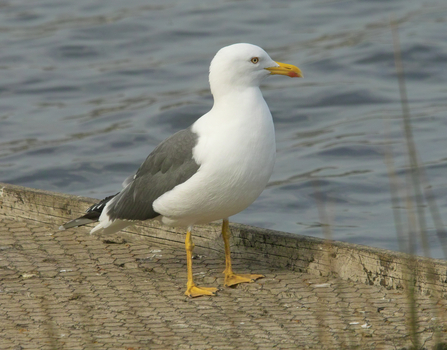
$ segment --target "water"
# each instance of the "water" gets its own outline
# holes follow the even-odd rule
[[[212,2],[188,1],[108,0],[46,1],[0,0],[0,181],[43,189],[100,198],[116,192],[124,178],[131,174],[158,143],[174,132],[188,126],[212,106],[207,79],[209,61],[220,47],[237,42],[249,42],[264,47],[274,60],[295,64],[302,69],[306,79],[269,77],[262,88],[275,120],[278,151],[276,167],[269,186],[251,207],[234,217],[233,221],[306,235],[323,236],[317,201],[325,204],[334,239],[398,250],[384,152],[391,147],[398,172],[402,181],[407,158],[400,117],[401,111],[398,87],[394,71],[392,38],[388,23],[390,15],[398,19],[415,140],[443,218],[447,213],[447,117],[447,68],[447,7],[444,1],[216,1]],[[443,257],[432,222],[428,216],[429,236],[432,256]]]

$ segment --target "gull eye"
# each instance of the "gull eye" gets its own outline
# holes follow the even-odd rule
[[[257,64],[259,62],[259,58],[257,57],[253,57],[252,59],[251,57],[251,61],[253,64]]]

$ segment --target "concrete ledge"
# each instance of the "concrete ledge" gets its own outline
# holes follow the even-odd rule
[[[418,294],[433,295],[447,300],[447,262],[443,260],[409,256],[402,253],[359,245],[334,241],[270,230],[238,224],[232,224],[232,254],[239,259],[261,260],[277,267],[282,267],[319,276],[335,276],[345,280],[380,286],[390,289],[404,290],[409,283],[415,285]],[[56,228],[66,221],[82,214],[89,205],[97,201],[94,199],[63,194],[0,183],[0,215],[6,215],[21,220],[33,220]],[[148,242],[171,247],[177,246],[183,250],[185,233],[182,229],[165,227],[153,221],[135,225],[107,239],[118,239],[122,237],[131,241],[144,239]],[[223,245],[220,235],[220,223],[194,227],[193,237],[197,248],[212,255],[223,255]]]
[[[82,213],[95,200],[4,184],[0,184],[0,350],[42,349],[128,349],[259,350],[282,349],[370,349],[393,350],[407,348],[441,349],[447,338],[446,266],[444,261],[407,256],[400,253],[233,224],[232,252],[235,271],[242,273],[260,273],[266,276],[254,283],[239,285],[235,288],[224,288],[222,272],[224,268],[223,249],[219,223],[196,227],[193,233],[196,246],[193,270],[196,284],[220,289],[217,296],[192,299],[184,297],[186,278],[184,231],[160,226],[155,222],[147,222],[111,236],[90,235],[88,226],[59,232],[58,227],[64,222]],[[417,286],[415,294],[407,293],[408,286]]]

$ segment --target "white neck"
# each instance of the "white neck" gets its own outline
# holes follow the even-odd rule
[[[232,110],[237,111],[239,116],[242,110],[251,111],[250,115],[260,107],[268,109],[259,86],[253,87],[246,87],[234,88],[230,91],[223,93],[220,90],[219,93],[213,93],[214,101],[212,110],[217,112],[218,111],[225,111],[226,118],[232,118],[229,114]]]

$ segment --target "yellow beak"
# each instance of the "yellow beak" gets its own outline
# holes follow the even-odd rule
[[[265,69],[271,72],[269,73],[273,75],[273,74],[286,75],[293,78],[294,77],[303,77],[301,70],[297,67],[293,65],[277,62],[276,63],[280,66],[276,67],[272,67],[266,68]]]

